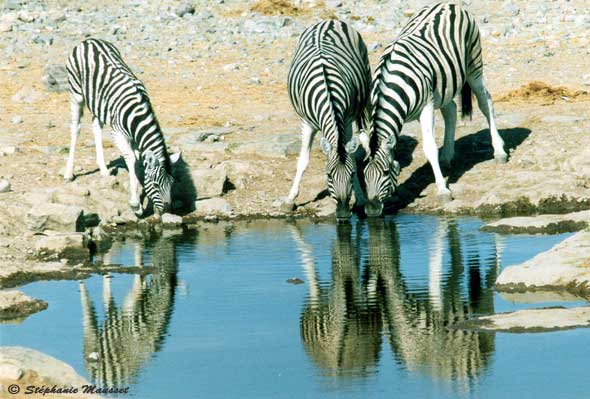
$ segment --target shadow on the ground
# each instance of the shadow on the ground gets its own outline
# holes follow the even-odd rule
[[[462,137],[455,142],[455,157],[451,170],[444,173],[448,178],[448,184],[456,183],[462,176],[476,165],[494,158],[490,135],[487,128],[476,133]],[[430,163],[426,163],[414,171],[408,179],[399,185],[394,196],[385,203],[384,214],[390,214],[404,208],[418,198],[427,187],[435,181]],[[505,143],[505,150],[508,152],[522,144],[531,133],[530,129],[518,127],[519,128],[504,129],[499,132]],[[415,143],[411,150],[403,147],[396,150],[396,156],[402,168],[410,164],[412,159],[412,154],[416,146]],[[494,163],[489,167],[496,167]]]

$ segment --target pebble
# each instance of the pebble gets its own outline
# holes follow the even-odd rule
[[[4,179],[3,179],[1,180],[0,181],[0,193],[4,193],[12,191],[11,190],[11,185],[9,181]]]
[[[14,124],[19,124],[23,123],[23,119],[22,116],[18,115],[16,115],[11,118],[11,123]]]

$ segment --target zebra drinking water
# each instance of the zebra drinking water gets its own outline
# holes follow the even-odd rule
[[[131,197],[129,203],[139,217],[144,213],[138,194],[140,180],[135,173],[138,166],[143,175],[141,181],[144,193],[158,212],[166,212],[170,207],[173,178],[171,174],[172,164],[176,163],[180,157],[180,153],[169,155],[167,151],[163,136],[144,85],[131,71],[122,58],[119,51],[111,43],[96,39],[87,39],[76,46],[68,59],[67,66],[71,98],[71,113],[72,117],[70,150],[64,175],[65,180],[73,180],[73,174],[75,147],[80,128],[80,121],[85,103],[93,116],[93,130],[96,149],[96,157],[101,175],[108,176],[109,173],[105,163],[102,142],[102,129],[105,124],[111,125],[113,130],[112,137],[123,156],[129,172]]]
[[[364,169],[368,201],[365,207],[368,216],[381,215],[384,199],[394,193],[399,167],[392,154],[404,123],[419,118],[422,130],[424,152],[433,170],[439,196],[445,201],[453,199],[446,185],[438,162],[438,151],[434,135],[434,110],[440,108],[445,122],[444,144],[441,153],[442,164],[449,165],[454,157],[454,138],[457,108],[453,99],[460,91],[462,96],[462,116],[471,115],[471,89],[475,94],[481,111],[488,121],[496,161],[503,163],[507,161],[504,143],[496,128],[491,97],[484,84],[482,54],[479,31],[473,18],[468,12],[453,4],[439,3],[421,9],[408,23],[397,39],[385,49],[374,76],[371,96],[372,108],[370,138],[362,137],[361,143],[368,143],[369,159]]]
[[[353,157],[359,146],[359,138],[352,133],[352,124],[354,120],[359,130],[365,129],[371,79],[369,62],[366,47],[360,35],[346,23],[330,19],[311,26],[302,33],[288,74],[288,90],[291,103],[302,121],[302,143],[295,176],[292,187],[284,204],[289,212],[293,209],[302,176],[309,163],[310,150],[316,131],[322,132],[321,147],[327,158],[326,173],[329,193],[337,202],[337,218],[342,219],[350,217],[349,202],[354,178],[356,202],[361,203],[364,196],[358,182],[356,159]]]

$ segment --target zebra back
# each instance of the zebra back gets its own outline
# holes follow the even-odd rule
[[[371,100],[373,107],[371,117],[372,122],[370,148],[373,155],[383,141],[400,134],[404,122],[416,119],[427,101],[436,94],[435,105],[439,107],[448,104],[460,91],[468,77],[481,77],[483,67],[479,32],[474,19],[467,11],[454,4],[448,3],[438,3],[422,9],[412,18],[393,42],[387,46],[381,57],[374,76]],[[390,139],[395,146],[395,137]]]
[[[117,48],[107,41],[92,38],[83,41],[75,47],[68,59],[67,66],[71,94],[78,99],[84,101],[95,118],[104,124],[110,124],[117,133],[123,134],[130,142],[133,149],[139,152],[142,157],[148,149],[155,155],[168,173],[170,172],[170,161],[162,133],[144,85],[134,74],[122,58]]]
[[[321,22],[306,29],[301,36],[288,74],[288,88],[290,100],[298,115],[316,129],[321,131],[333,148],[338,148],[339,154],[343,156],[345,136],[342,134],[345,124],[353,120],[363,117],[369,100],[370,72],[367,49],[359,34],[344,22],[332,20]]]

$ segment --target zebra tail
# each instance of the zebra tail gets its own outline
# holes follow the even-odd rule
[[[322,64],[322,66],[324,85],[328,99],[328,103],[330,118],[333,124],[333,127],[337,136],[339,145],[338,146],[339,150],[343,148],[345,143],[342,142],[344,138],[341,133],[343,130],[342,122],[336,115],[333,102],[328,83],[327,73],[326,70],[325,65]],[[327,126],[325,125],[326,121],[324,121],[323,126],[320,126],[322,130],[322,134],[326,134]]]
[[[469,117],[470,121],[472,118],[473,105],[472,102],[472,91],[470,85],[466,82],[462,88],[461,97],[461,101],[462,106],[461,113],[462,119]]]

